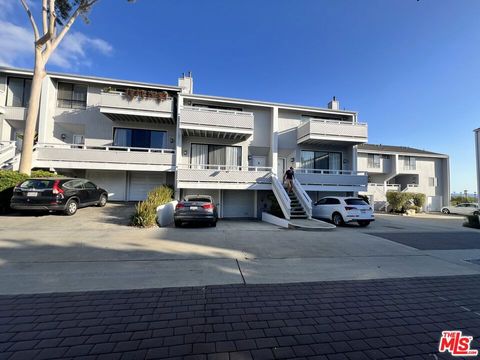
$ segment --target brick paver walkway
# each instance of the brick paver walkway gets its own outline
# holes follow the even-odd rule
[[[56,358],[115,359],[144,359],[167,358],[190,359],[328,359],[421,359],[451,358],[437,353],[439,337],[442,330],[459,329],[475,337],[472,348],[480,348],[480,276],[449,277],[263,285],[241,285],[141,290],[7,296],[0,297],[0,359],[52,359]]]

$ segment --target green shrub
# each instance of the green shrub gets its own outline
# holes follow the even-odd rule
[[[453,206],[457,205],[461,203],[476,203],[478,198],[474,197],[456,196],[452,196],[451,199],[451,205]]]
[[[13,187],[31,177],[35,177],[44,178],[46,177],[59,176],[49,171],[38,170],[32,171],[31,176],[21,173],[17,171],[7,170],[0,170],[0,191]]]
[[[407,210],[414,209],[417,213],[423,211],[423,207],[426,201],[426,195],[422,193],[415,193],[392,191],[388,191],[386,197],[387,197],[387,201],[392,208],[394,212],[403,213]]]
[[[148,193],[146,200],[139,202],[135,207],[135,212],[131,218],[131,225],[138,227],[150,227],[156,225],[156,210],[158,206],[168,203],[172,200],[173,192],[172,188],[165,185],[155,188]]]
[[[422,211],[426,201],[426,195],[422,193],[411,193],[411,199],[413,203],[414,209],[415,207],[416,212],[420,212]]]
[[[409,196],[410,194],[404,192],[392,191],[388,191],[386,195],[387,199],[387,201],[392,208],[394,212],[405,212],[409,205]]]

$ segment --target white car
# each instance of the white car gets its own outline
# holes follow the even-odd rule
[[[339,226],[351,222],[357,222],[361,227],[365,227],[375,220],[372,207],[361,198],[351,197],[325,197],[314,203],[312,209],[312,216],[315,218],[323,219],[332,221],[335,225]]]
[[[444,207],[441,210],[442,213],[447,214],[451,214],[470,215],[478,215],[480,214],[479,205],[476,203],[462,203],[457,205]]]

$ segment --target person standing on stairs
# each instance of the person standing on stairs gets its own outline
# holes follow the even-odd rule
[[[292,192],[294,175],[294,171],[293,167],[290,167],[285,173],[283,179],[284,183],[287,182],[287,190],[289,193]]]

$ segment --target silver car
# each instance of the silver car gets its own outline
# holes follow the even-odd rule
[[[462,203],[457,205],[444,207],[441,210],[442,213],[447,214],[471,215],[478,215],[480,214],[479,205],[476,203]]]

